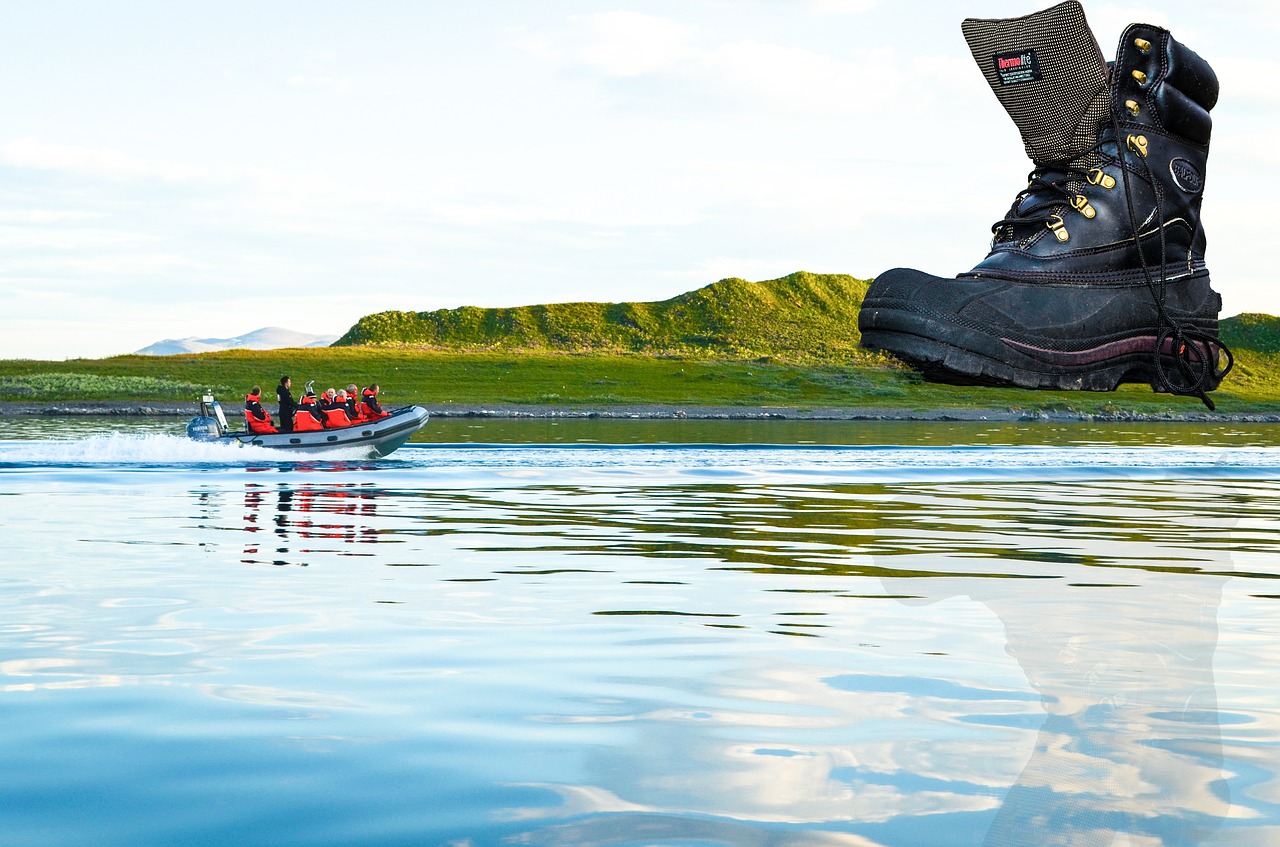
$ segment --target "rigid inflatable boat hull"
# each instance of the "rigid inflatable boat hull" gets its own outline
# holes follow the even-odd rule
[[[401,446],[429,421],[429,413],[418,405],[395,410],[387,417],[371,421],[358,422],[348,427],[302,432],[256,433],[244,431],[224,433],[218,425],[218,419],[211,416],[203,416],[193,419],[187,427],[188,435],[196,440],[208,443],[223,443],[255,446],[297,453],[316,453],[340,450],[362,450],[370,459],[386,456]]]

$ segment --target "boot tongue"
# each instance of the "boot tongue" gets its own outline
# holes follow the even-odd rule
[[[1005,19],[965,19],[961,29],[976,61],[999,100],[1020,131],[1028,155],[1037,166],[1077,159],[1097,143],[1100,124],[1109,117],[1108,67],[1099,46],[1088,25],[1080,3],[1072,0],[1024,17]]]

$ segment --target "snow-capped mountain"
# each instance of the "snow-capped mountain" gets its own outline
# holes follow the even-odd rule
[[[264,327],[234,338],[201,338],[165,339],[138,350],[135,354],[160,356],[199,353],[230,349],[269,350],[283,348],[316,347],[330,346],[340,335],[318,335],[298,332],[277,327]]]

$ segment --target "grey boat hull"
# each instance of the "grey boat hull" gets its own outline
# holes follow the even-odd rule
[[[429,412],[418,405],[395,409],[389,416],[375,421],[360,422],[347,427],[304,432],[258,433],[243,431],[228,431],[223,414],[215,402],[204,405],[204,414],[193,419],[187,426],[188,437],[201,442],[255,446],[301,454],[359,450],[368,458],[378,458],[388,455],[401,446],[429,421]]]

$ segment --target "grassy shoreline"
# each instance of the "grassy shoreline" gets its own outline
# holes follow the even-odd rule
[[[1040,391],[933,384],[889,357],[861,348],[857,317],[869,280],[800,271],[778,279],[755,283],[731,277],[664,301],[648,303],[569,303],[494,309],[469,307],[431,312],[386,312],[364,317],[335,347],[261,351],[237,350],[161,357],[133,355],[64,361],[0,360],[0,403],[105,402],[142,404],[192,402],[207,388],[235,403],[256,383],[269,399],[282,373],[292,377],[295,394],[311,379],[318,389],[380,383],[386,403],[422,405],[441,410],[499,406],[604,413],[637,406],[659,411],[717,408],[765,410],[886,410],[895,414],[963,410],[1022,419],[1054,414],[1119,418],[1199,415],[1205,411],[1198,398],[1157,394],[1147,385],[1126,385],[1114,392]],[[1223,340],[1235,350],[1236,367],[1213,398],[1223,417],[1280,414],[1280,318],[1249,314],[1222,321]]]
[[[917,374],[888,360],[817,364],[787,361],[771,357],[748,359],[616,353],[552,353],[544,351],[460,352],[408,347],[344,347],[256,351],[239,350],[169,357],[129,356],[61,361],[0,360],[0,403],[34,406],[58,403],[187,404],[205,387],[237,404],[251,384],[259,384],[268,397],[282,373],[292,376],[296,393],[309,378],[320,388],[379,382],[390,405],[417,403],[443,412],[484,407],[538,408],[578,413],[602,412],[639,406],[667,410],[717,408],[750,410],[790,409],[795,414],[816,409],[945,414],[949,410],[996,413],[1020,419],[1059,415],[1118,418],[1209,415],[1197,399],[1158,394],[1145,385],[1125,385],[1115,392],[1065,392],[941,385],[922,381]],[[1213,396],[1221,417],[1280,414],[1279,354],[1239,350],[1236,370]]]
[[[1071,422],[1166,423],[1280,423],[1280,412],[1210,412],[1206,409],[1148,412],[1115,411],[1093,412],[1070,409],[986,409],[964,408],[919,409],[872,407],[847,407],[727,406],[630,404],[607,406],[487,404],[442,406],[423,402],[433,419],[476,420],[490,419],[559,421],[622,420],[673,421],[689,420],[714,421],[865,422],[988,422],[992,423]],[[0,402],[0,418],[164,418],[187,419],[196,413],[196,402],[177,403],[169,401],[83,401]],[[233,418],[238,416],[238,398],[233,398],[225,407]],[[274,404],[268,403],[268,409],[274,412]]]

